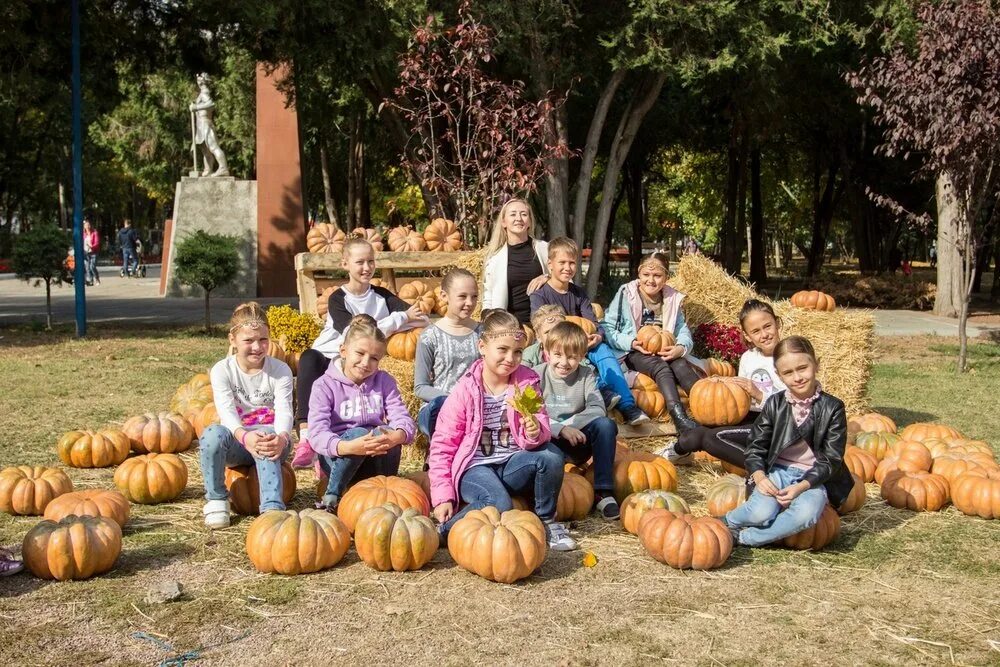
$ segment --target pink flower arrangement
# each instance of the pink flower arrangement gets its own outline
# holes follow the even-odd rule
[[[748,348],[747,344],[739,327],[726,325],[718,323],[705,323],[697,326],[694,331],[695,355],[702,358],[713,357],[734,363],[738,363],[741,356]]]

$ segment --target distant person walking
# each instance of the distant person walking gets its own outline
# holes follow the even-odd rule
[[[138,237],[135,231],[132,227],[129,219],[123,220],[123,227],[119,230],[117,238],[123,257],[123,261],[121,273],[122,277],[126,277],[131,276],[138,267],[139,262],[136,252],[138,241]]]
[[[932,242],[928,252],[930,265],[932,268],[936,267],[937,257],[937,253],[936,242]]]
[[[84,219],[83,226],[83,239],[85,270],[85,283],[87,286],[100,285],[101,283],[96,263],[100,244],[100,236],[97,230],[91,224],[90,219]]]

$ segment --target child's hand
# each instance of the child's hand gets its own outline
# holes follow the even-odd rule
[[[735,384],[740,387],[750,395],[756,402],[760,402],[763,398],[763,393],[750,379],[737,376],[729,379]]]
[[[255,443],[255,447],[258,457],[272,460],[276,460],[280,458],[285,448],[285,444],[284,440],[274,433],[268,433],[264,434],[260,434]],[[247,440],[250,440],[248,435]]]
[[[753,479],[756,485],[756,489],[760,491],[762,494],[774,497],[777,497],[780,491],[767,475],[760,471],[756,471],[753,476]]]
[[[453,503],[449,501],[437,505],[433,510],[433,516],[438,522],[443,524],[453,516],[454,512]]]
[[[646,354],[650,354],[642,345],[637,339],[632,342],[632,349],[641,353]]]
[[[406,437],[404,432],[400,429],[394,429],[390,431],[384,431],[378,434],[374,434],[375,440],[386,447],[386,451],[404,442]]]
[[[588,349],[593,349],[602,342],[602,338],[600,334],[596,333],[588,335]]]
[[[421,322],[425,320],[425,315],[419,305],[419,303],[416,303],[405,311],[407,318],[407,322],[410,323]]]
[[[368,434],[352,440],[341,440],[338,446],[338,454],[343,455],[366,456],[375,456],[384,455],[391,447],[379,439],[383,436],[377,436]]]
[[[803,481],[797,483],[780,490],[775,496],[776,499],[782,507],[788,507],[795,498],[810,487],[808,483]]]
[[[574,446],[578,446],[584,444],[586,441],[586,435],[580,430],[570,426],[564,426],[560,431],[559,436]]]
[[[536,439],[540,432],[540,426],[536,419],[532,418],[527,418],[523,419],[525,432],[529,439]]]
[[[687,350],[682,345],[674,345],[660,352],[660,356],[669,361],[683,357]]]

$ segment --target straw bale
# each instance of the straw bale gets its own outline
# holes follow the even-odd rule
[[[773,301],[757,293],[743,282],[727,274],[720,266],[704,256],[687,254],[680,262],[676,276],[670,281],[671,285],[686,295],[684,306],[685,317],[692,328],[700,324],[714,322],[738,326],[738,312],[746,299],[755,298],[771,304],[782,321],[783,336],[798,335],[807,337],[813,344],[820,360],[819,378],[825,390],[843,400],[850,414],[865,412],[869,409],[868,388],[874,354],[874,318],[870,311],[836,309],[831,312],[810,311],[792,306],[788,300]]]

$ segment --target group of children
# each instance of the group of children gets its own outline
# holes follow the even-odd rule
[[[739,316],[745,336],[754,347],[741,358],[738,382],[752,396],[754,410],[743,425],[719,429],[701,427],[686,414],[677,389],[689,390],[701,375],[682,308],[683,295],[667,285],[667,259],[656,254],[641,261],[637,278],[621,287],[600,322],[585,291],[573,282],[580,250],[570,238],[558,238],[548,243],[547,282],[530,294],[531,320],[539,342],[530,346],[519,320],[505,309],[485,310],[480,323],[472,319],[480,289],[472,273],[454,268],[440,284],[448,313],[431,324],[419,309],[372,283],[376,253],[366,240],[352,237],[344,246],[342,264],[350,280],[332,295],[324,331],[299,362],[297,415],[292,416],[291,373],[286,364],[266,355],[269,330],[258,305],[246,303],[234,312],[229,338],[237,353],[217,363],[211,374],[221,424],[207,430],[200,447],[206,490],[205,521],[212,528],[229,525],[229,505],[222,480],[225,465],[256,464],[261,486],[261,510],[282,509],[280,464],[289,449],[293,427],[300,432],[294,463],[306,467],[314,462],[329,481],[319,505],[333,512],[350,484],[374,475],[398,473],[401,446],[412,441],[418,427],[429,439],[428,472],[433,510],[443,541],[454,523],[472,509],[492,505],[503,511],[513,508],[512,496],[529,496],[555,550],[574,550],[577,544],[555,514],[566,459],[579,463],[593,459],[596,513],[610,521],[620,517],[613,491],[613,468],[618,428],[608,411],[618,409],[624,421],[634,425],[650,418],[637,407],[625,375],[631,370],[649,375],[661,390],[680,437],[661,454],[676,462],[700,449],[747,469],[749,501],[724,518],[739,544],[768,544],[816,523],[828,499],[836,505],[849,493],[851,480],[842,463],[847,423],[842,402],[823,392],[816,378],[818,363],[809,341],[795,337],[781,341],[779,320],[767,304],[749,300]],[[417,326],[424,327],[415,351],[414,392],[424,403],[415,421],[408,412],[394,378],[379,367],[388,335]],[[650,355],[637,340],[638,329],[650,323],[673,333],[675,344]],[[530,386],[544,396],[544,405],[535,415],[523,415],[511,399]],[[596,329],[589,335],[566,316],[583,317]]]

